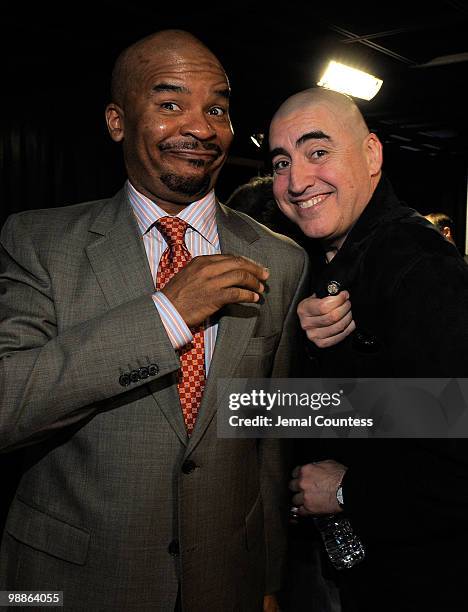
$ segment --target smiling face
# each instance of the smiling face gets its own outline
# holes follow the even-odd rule
[[[189,38],[175,49],[170,46],[162,49],[156,44],[146,44],[132,60],[125,92],[119,104],[114,102],[107,107],[106,114],[109,131],[114,141],[123,141],[124,157],[129,179],[136,189],[157,202],[165,211],[175,214],[190,203],[204,196],[213,186],[226,157],[233,135],[229,114],[229,86],[226,75],[216,58],[198,42]]]
[[[270,130],[270,145],[274,174],[274,193],[278,204],[283,213],[298,225],[306,236],[322,240],[331,247],[339,248],[350,230],[368,203],[379,180],[382,160],[380,142],[374,134],[369,134],[361,115],[352,102],[345,98],[336,98],[334,94],[324,91],[319,93],[304,92],[288,100],[274,117]]]

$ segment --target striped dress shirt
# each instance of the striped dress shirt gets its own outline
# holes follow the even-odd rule
[[[187,206],[177,216],[188,224],[185,236],[185,244],[192,257],[203,255],[219,254],[220,250],[218,233],[216,221],[216,199],[213,189],[205,197]],[[165,239],[155,226],[156,221],[160,218],[169,215],[154,202],[139,192],[127,180],[126,187],[128,199],[135,215],[143,240],[155,287],[160,258],[167,246]],[[155,291],[152,297],[172,345],[177,349],[187,345],[193,338],[192,333],[179,313],[168,298],[161,291]],[[215,344],[218,325],[205,321],[205,368],[208,373]]]

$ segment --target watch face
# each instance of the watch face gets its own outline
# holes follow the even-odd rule
[[[336,495],[337,500],[340,506],[343,507],[344,503],[343,498],[343,490],[341,485],[337,490]]]

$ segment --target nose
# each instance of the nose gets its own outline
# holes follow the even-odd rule
[[[181,134],[185,136],[191,136],[202,141],[213,139],[216,135],[216,131],[210,122],[209,117],[203,110],[190,112],[190,114],[186,116],[185,121],[181,127]]]
[[[288,193],[291,197],[298,197],[307,191],[307,189],[315,185],[316,177],[312,166],[304,161],[295,160],[291,165],[289,174]]]

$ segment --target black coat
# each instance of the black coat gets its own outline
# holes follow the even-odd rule
[[[398,201],[387,179],[382,178],[370,202],[333,260],[327,265],[321,257],[315,261],[313,287],[319,296],[326,295],[327,282],[334,280],[350,293],[356,331],[334,348],[319,350],[310,343],[308,376],[340,377],[468,377],[468,267],[455,249],[424,219]],[[468,607],[464,581],[468,575],[468,440],[357,439],[323,441],[319,452],[315,441],[302,446],[302,463],[327,457],[339,460],[349,467],[344,480],[345,509],[366,547],[368,557],[360,566],[341,572],[339,577],[349,598],[357,603],[345,605],[344,610],[373,611],[461,611]]]

